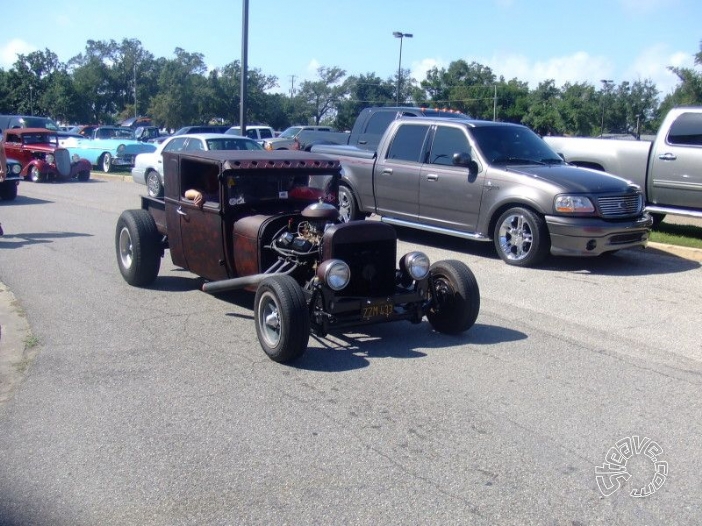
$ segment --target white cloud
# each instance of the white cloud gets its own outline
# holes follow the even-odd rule
[[[317,75],[317,71],[321,65],[317,59],[312,59],[308,64],[305,70],[315,76]]]
[[[17,60],[17,55],[21,54],[25,55],[37,50],[36,48],[20,39],[14,39],[0,47],[0,67],[6,70],[10,69]]]
[[[641,80],[650,79],[653,81],[660,92],[661,96],[665,96],[674,90],[679,83],[679,78],[667,68],[671,66],[686,68],[694,68],[694,58],[690,53],[676,52],[671,52],[665,44],[657,44],[642,51],[631,66],[624,72],[625,80]]]

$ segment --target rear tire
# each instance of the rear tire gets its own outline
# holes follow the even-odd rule
[[[254,303],[254,314],[256,331],[260,345],[269,358],[276,362],[283,363],[294,360],[302,356],[308,345],[310,330],[310,321],[309,314],[304,293],[295,279],[286,275],[267,277],[257,288]]]
[[[363,214],[359,214],[358,205],[353,193],[349,187],[344,185],[340,185],[338,192],[340,219],[344,223],[355,220],[364,219]]]
[[[115,239],[116,254],[119,269],[124,279],[132,286],[143,287],[150,285],[156,278],[160,269],[161,255],[159,244],[159,233],[155,221],[147,210],[141,209],[137,210],[126,210],[120,216],[117,223]]]
[[[430,291],[432,295],[432,304],[427,316],[429,322],[436,331],[448,334],[458,334],[471,328],[477,319],[480,307],[480,294],[477,280],[468,266],[461,261],[453,260],[445,260],[432,264],[430,270],[433,286]]]
[[[164,189],[162,184],[161,184],[158,172],[154,170],[150,170],[146,176],[146,180],[147,192],[150,197],[157,198],[163,197]]]

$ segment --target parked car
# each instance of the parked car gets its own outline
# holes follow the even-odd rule
[[[256,140],[260,142],[275,137],[275,132],[272,127],[261,125],[246,125],[246,137]],[[240,126],[232,126],[224,133],[235,135],[242,135]]]
[[[16,199],[18,187],[20,180],[21,164],[16,160],[6,157],[6,155],[2,140],[0,140],[0,199],[9,201]]]
[[[59,128],[57,123],[52,119],[48,117],[19,115],[0,115],[0,132],[8,129],[21,128],[44,128],[54,131],[58,131]]]
[[[137,140],[133,130],[125,127],[111,126],[99,126],[83,138],[71,137],[64,138],[61,143],[73,155],[88,159],[91,165],[100,167],[105,174],[111,172],[116,168],[126,168],[131,169],[134,165],[134,158],[141,153],[151,152],[156,149],[156,145],[142,142]]]
[[[289,127],[285,130],[277,137],[265,140],[263,144],[264,148],[268,150],[300,149],[297,138],[300,133],[304,131],[331,132],[335,131],[334,128],[327,126],[298,125]]]
[[[73,158],[65,148],[60,147],[58,133],[42,128],[16,128],[3,131],[3,142],[6,155],[18,161],[22,166],[20,176],[26,180],[30,179],[34,182],[46,181],[58,178],[69,178],[84,181],[88,180],[90,176],[91,165],[88,160],[75,156]]]
[[[229,129],[229,125],[192,125],[183,127],[174,132],[172,135],[179,135],[201,133],[225,133]]]
[[[337,191],[342,170],[338,160],[305,152],[210,151],[206,152],[164,152],[166,184],[164,200],[142,196],[140,208],[122,211],[115,229],[116,264],[125,281],[132,286],[148,287],[157,279],[162,258],[167,249],[173,264],[204,278],[203,291],[209,293],[243,290],[255,291],[253,319],[258,341],[268,357],[277,362],[288,362],[301,356],[307,348],[310,334],[320,336],[375,324],[402,321],[418,324],[426,317],[430,325],[439,333],[460,334],[473,326],[479,314],[480,294],[477,280],[468,265],[455,259],[431,263],[427,255],[414,249],[397,258],[397,233],[392,226],[376,221],[340,222]],[[214,188],[214,195],[202,206],[184,196],[188,188]]]
[[[134,167],[131,172],[134,182],[147,185],[147,194],[152,197],[163,197],[164,187],[163,152],[226,150],[263,150],[262,146],[256,141],[245,137],[228,135],[228,134],[205,133],[203,134],[188,134],[168,137],[165,141],[158,146],[154,152],[139,154],[136,159]]]

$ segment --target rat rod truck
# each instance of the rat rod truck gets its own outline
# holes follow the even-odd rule
[[[168,248],[174,264],[204,278],[203,291],[211,293],[242,289],[255,291],[254,310],[255,328],[262,348],[273,361],[288,362],[304,354],[311,332],[322,337],[331,331],[398,320],[420,323],[425,315],[434,330],[452,335],[469,329],[476,322],[480,303],[479,288],[471,269],[460,261],[448,260],[431,263],[424,253],[412,250],[397,261],[397,239],[394,227],[377,221],[341,222],[337,205],[341,166],[337,159],[306,152],[207,151],[207,152],[164,152],[165,198],[141,197],[141,209],[125,210],[118,219],[115,240],[117,261],[121,274],[130,285],[147,287],[157,278],[161,259]],[[186,189],[217,189],[200,208],[184,196]]]

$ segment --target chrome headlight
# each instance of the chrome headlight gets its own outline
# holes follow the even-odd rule
[[[588,197],[576,195],[557,195],[554,201],[554,208],[556,212],[563,213],[591,213],[595,211],[594,205]]]
[[[55,158],[53,154],[46,154],[45,158],[45,162],[52,164],[55,162]]]
[[[425,279],[428,276],[430,267],[430,261],[427,255],[422,252],[414,251],[404,255],[400,261],[400,268],[402,272],[408,274],[413,279],[417,281]]]
[[[11,167],[12,174],[13,173],[17,175],[21,173],[22,168],[20,164],[12,164]]]
[[[330,288],[335,291],[341,290],[349,284],[351,275],[350,268],[343,260],[331,259],[324,262],[318,266],[316,276]]]
[[[80,156],[77,154],[73,154],[71,158],[71,161],[74,163],[78,162],[80,160]]]
[[[126,148],[127,147],[123,144],[120,144],[117,148],[116,150],[118,155],[122,155]]]

